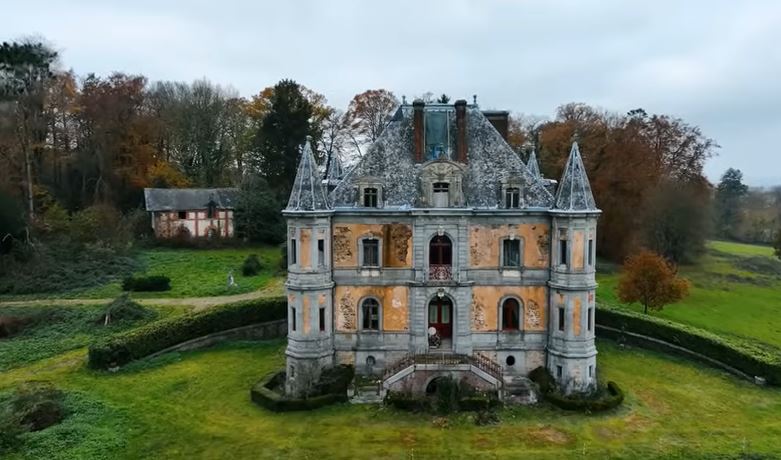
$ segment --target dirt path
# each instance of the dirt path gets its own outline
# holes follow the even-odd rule
[[[277,295],[283,295],[284,289],[284,279],[274,278],[265,286],[259,290],[241,294],[209,297],[175,298],[136,298],[132,300],[145,305],[180,305],[192,307],[192,311],[199,311],[217,305]],[[110,302],[114,299],[83,299],[73,298],[67,299],[48,298],[43,299],[0,301],[0,307],[5,306],[66,305],[84,305],[105,304]]]

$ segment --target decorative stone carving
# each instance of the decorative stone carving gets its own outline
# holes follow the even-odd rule
[[[397,261],[401,263],[405,263],[407,258],[407,254],[412,235],[412,230],[408,225],[400,224],[391,224],[389,232],[390,236],[392,252]]]
[[[353,253],[351,242],[351,231],[349,227],[339,226],[334,228],[333,242],[334,258],[337,263],[346,262],[352,259]]]
[[[420,178],[421,195],[420,200],[421,205],[428,206],[433,203],[433,184],[437,182],[444,182],[448,184],[448,201],[450,207],[463,207],[465,203],[462,184],[463,182],[464,168],[460,165],[452,161],[440,159],[432,161],[425,165],[421,173]]]
[[[542,314],[540,306],[533,300],[527,300],[527,326],[531,329],[538,329],[542,327]]]
[[[356,330],[356,312],[350,290],[348,287],[339,301],[339,308],[342,319],[341,330]]]

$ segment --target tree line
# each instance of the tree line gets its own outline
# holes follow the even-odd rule
[[[344,110],[329,105],[326,96],[287,78],[245,99],[234,90],[202,79],[194,82],[149,82],[145,76],[120,73],[81,76],[60,69],[57,53],[40,42],[13,42],[0,46],[0,171],[0,204],[8,204],[0,219],[2,235],[14,234],[44,220],[47,213],[72,215],[94,206],[110,207],[124,214],[143,206],[143,187],[197,187],[240,186],[242,191],[237,227],[246,237],[266,241],[279,240],[283,230],[279,210],[284,206],[294,177],[301,145],[309,137],[318,161],[326,171],[336,158],[346,162],[360,156],[379,136],[400,101],[390,90],[374,89],[357,94]],[[641,108],[622,115],[575,102],[559,107],[553,119],[516,115],[510,119],[508,142],[524,159],[535,150],[545,177],[559,178],[573,139],[580,143],[595,198],[603,212],[599,223],[598,246],[601,255],[619,261],[642,245],[677,263],[690,261],[703,251],[706,237],[724,232],[722,221],[736,222],[735,216],[727,215],[722,193],[705,179],[702,168],[719,146],[698,128],[676,117],[646,113]],[[446,93],[435,99],[430,91],[420,97],[430,101],[449,102]]]

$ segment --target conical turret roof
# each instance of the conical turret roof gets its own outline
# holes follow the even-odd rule
[[[595,203],[590,186],[578,147],[577,142],[574,142],[562,177],[557,190],[554,209],[558,210],[573,211],[594,211],[598,210]]]
[[[286,210],[291,211],[311,211],[328,210],[329,207],[322,181],[318,172],[317,167],[309,140],[308,139],[303,148],[296,176]]]
[[[526,165],[529,170],[535,178],[541,178],[541,174],[539,168],[538,162],[537,161],[536,154],[533,150]]]

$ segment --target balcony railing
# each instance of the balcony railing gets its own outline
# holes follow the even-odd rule
[[[435,281],[445,281],[452,280],[452,265],[443,265],[433,264],[429,266],[429,270],[428,279]]]

